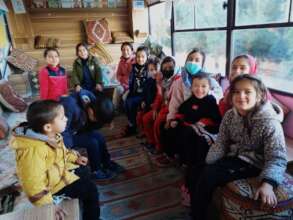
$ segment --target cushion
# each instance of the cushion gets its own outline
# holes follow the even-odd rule
[[[98,42],[107,43],[111,43],[112,41],[111,33],[109,27],[108,22],[105,17],[104,19],[98,20],[86,21],[84,22],[87,38],[87,40],[89,44],[93,44]]]
[[[8,76],[8,80],[10,84],[16,92],[19,95],[24,98],[29,96],[31,95],[31,91],[30,86],[31,88],[28,78],[28,72],[24,72],[23,74],[11,74]]]
[[[1,80],[0,83],[0,101],[4,106],[12,111],[17,112],[21,112],[25,110],[27,106],[27,105],[23,99],[19,96],[16,93],[10,84],[5,80]]]
[[[7,61],[11,64],[20,69],[24,71],[29,71],[33,70],[36,67],[38,60],[30,56],[21,50],[13,48],[9,56],[7,57]]]
[[[118,43],[129,42],[133,42],[133,38],[130,37],[132,36],[128,35],[130,34],[126,32],[116,31],[117,32],[112,32],[113,43]]]
[[[97,43],[89,49],[89,50],[91,54],[92,55],[97,57],[102,64],[108,64],[112,62],[113,62],[113,58],[112,57],[108,51],[103,45],[103,44],[99,42]]]
[[[249,219],[253,220],[256,219],[279,219],[278,217],[282,216],[282,219],[289,219],[289,217],[293,215],[293,178],[290,174],[285,174],[285,178],[283,182],[275,191],[278,201],[278,205],[274,208],[270,208],[266,210],[261,209],[260,205],[260,201],[253,200],[253,197],[259,185],[259,180],[256,178],[251,178],[238,180],[228,183],[222,190],[223,202],[222,206],[225,219]]]

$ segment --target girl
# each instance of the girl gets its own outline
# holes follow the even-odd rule
[[[169,128],[171,120],[174,119],[179,107],[184,101],[190,97],[191,91],[192,76],[196,75],[199,71],[203,68],[205,60],[205,53],[201,50],[196,48],[189,52],[186,60],[185,65],[181,73],[181,77],[173,83],[171,90],[172,90],[172,96],[168,108],[169,108],[169,112],[167,116],[166,128]],[[223,96],[221,87],[215,79],[211,78],[211,93],[218,101]]]
[[[236,77],[242,74],[250,74],[254,76],[256,75],[257,68],[256,59],[252,56],[247,54],[243,54],[234,58],[232,62],[230,73],[227,77],[230,83]],[[229,93],[229,89],[226,89],[225,93],[224,94],[224,98],[221,99],[219,103],[219,107],[222,117],[230,108],[231,110],[232,105],[228,102],[227,98]]]
[[[239,179],[258,176],[259,180],[259,187],[256,192],[254,199],[261,200],[262,206],[276,206],[277,200],[273,190],[276,187],[282,182],[287,163],[286,154],[286,148],[283,130],[277,115],[271,104],[266,101],[266,89],[263,83],[259,79],[247,74],[236,77],[232,82],[228,98],[234,107],[226,113],[220,127],[220,131],[215,144],[210,149],[206,159],[208,164],[199,175],[198,180],[192,183],[191,198],[192,214],[193,218],[202,220],[207,218],[206,214],[207,208],[212,196],[213,192],[217,186],[223,185],[231,181]]]
[[[136,54],[136,63],[132,65],[132,70],[129,79],[129,94],[125,102],[125,108],[128,119],[128,125],[125,130],[122,134],[123,136],[127,136],[132,135],[136,133],[136,117],[138,108],[141,103],[143,98],[144,88],[145,83],[148,77],[147,65],[148,53],[148,48],[144,46],[142,46],[137,49]]]
[[[40,89],[40,98],[44,100],[45,99],[47,99],[58,100],[60,96],[67,94],[68,90],[68,87],[67,76],[64,68],[60,66],[59,61],[60,61],[59,57],[59,53],[57,49],[55,48],[46,48],[44,52],[44,57],[46,61],[47,65],[47,66],[42,68],[39,72],[38,77],[39,77]]]
[[[14,129],[12,145],[16,152],[17,173],[24,191],[32,203],[37,206],[42,206],[48,204],[53,204],[53,195],[64,195],[73,198],[79,198],[83,203],[83,219],[90,219],[94,220],[98,219],[100,215],[98,193],[96,185],[92,182],[87,174],[79,165],[85,166],[87,163],[87,158],[81,156],[76,152],[65,148],[61,134],[66,127],[67,119],[64,114],[64,108],[58,102],[47,100],[34,102],[30,105],[27,112],[27,123],[23,123],[18,127]],[[62,218],[63,213],[61,209],[57,208],[57,215]]]
[[[77,92],[79,92],[82,88],[90,91],[96,94],[97,94],[103,91],[102,72],[98,59],[95,57],[90,55],[89,52],[87,45],[84,43],[79,43],[76,47],[76,51],[77,59],[75,60],[73,64],[73,68],[71,78],[71,86],[74,87]]]
[[[119,62],[117,69],[116,76],[117,80],[121,84],[116,87],[115,87],[113,95],[113,103],[116,110],[118,110],[120,102],[121,102],[121,98],[125,93],[128,89],[129,85],[128,86],[129,80],[129,76],[131,72],[132,68],[132,64],[134,64],[135,60],[135,56],[133,53],[133,48],[132,44],[128,42],[124,42],[123,44],[122,42],[121,49],[122,55]]]

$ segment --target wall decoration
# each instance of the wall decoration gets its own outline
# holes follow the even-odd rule
[[[15,14],[19,14],[26,13],[26,10],[24,4],[22,0],[11,0],[13,8]]]

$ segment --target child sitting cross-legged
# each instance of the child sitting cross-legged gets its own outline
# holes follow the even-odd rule
[[[48,204],[53,204],[53,196],[64,195],[68,197],[80,199],[83,203],[83,219],[91,220],[95,220],[99,219],[100,212],[99,205],[99,198],[96,185],[91,181],[86,168],[87,158],[79,155],[76,151],[66,149],[61,134],[66,127],[67,119],[64,113],[64,107],[56,101],[48,100],[33,102],[29,107],[27,113],[27,121],[15,128],[13,133],[12,146],[16,152],[17,174],[24,191],[31,203],[37,206],[42,206]],[[60,207],[56,205],[56,219],[63,219],[66,214]]]

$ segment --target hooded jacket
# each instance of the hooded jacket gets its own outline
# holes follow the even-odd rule
[[[31,203],[37,206],[41,206],[47,204],[51,204],[53,201],[52,195],[56,193],[66,186],[79,179],[74,173],[69,171],[70,170],[78,167],[78,165],[72,164],[78,159],[78,153],[65,148],[61,135],[57,135],[55,140],[51,140],[45,135],[36,132],[23,126],[16,127],[13,133],[13,137],[11,141],[11,146],[16,152],[17,175],[24,191]]]
[[[271,103],[267,102],[253,112],[251,112],[245,117],[240,116],[234,108],[228,111],[223,118],[218,136],[215,144],[210,149],[206,158],[206,162],[210,164],[215,162],[225,156],[230,156],[237,157],[261,169],[260,180],[268,180],[268,182],[273,182],[277,184],[281,183],[283,179],[283,175],[286,169],[287,161],[285,140],[283,130],[280,121],[280,117],[272,107]]]

